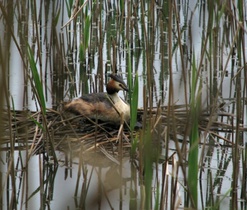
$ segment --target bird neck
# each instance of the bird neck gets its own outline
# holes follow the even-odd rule
[[[109,97],[114,104],[119,102],[123,101],[116,92],[112,94],[108,94]]]

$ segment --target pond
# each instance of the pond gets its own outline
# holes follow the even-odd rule
[[[230,2],[205,1],[89,1],[58,0],[54,1],[0,1],[1,20],[0,57],[1,70],[0,91],[2,96],[0,100],[1,182],[1,209],[224,209],[246,209],[247,184],[246,99],[246,3],[238,0]],[[95,122],[80,116],[71,116],[63,111],[63,104],[80,95],[97,92],[105,92],[110,73],[118,73],[127,84],[131,91],[118,93],[131,105],[131,119],[128,125],[113,126],[107,123]]]

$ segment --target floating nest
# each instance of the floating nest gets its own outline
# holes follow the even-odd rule
[[[97,122],[78,116],[69,116],[63,112],[59,112],[54,110],[49,109],[44,116],[41,112],[19,111],[5,111],[3,115],[3,134],[1,137],[1,150],[7,151],[11,149],[18,150],[27,150],[30,155],[42,153],[53,154],[57,151],[60,151],[77,156],[82,153],[99,151],[113,161],[118,161],[114,157],[120,155],[125,156],[129,156],[129,150],[131,147],[131,139],[140,131],[130,132],[129,127],[124,125],[116,126],[101,122]],[[182,105],[172,107],[172,111],[168,111],[168,107],[164,107],[147,111],[141,110],[138,111],[138,118],[141,125],[143,119],[151,123],[152,138],[165,139],[167,135],[166,129],[169,125],[169,139],[175,139],[180,134],[184,140],[189,135],[192,120],[190,116],[190,112],[187,107]],[[228,113],[222,112],[216,113],[200,112],[199,129],[202,131],[206,131],[230,143],[226,138],[219,136],[219,132],[231,132],[236,129],[233,124],[234,116]],[[240,126],[238,131],[246,131],[246,128]],[[221,120],[227,117],[229,123],[225,123]]]
[[[83,154],[85,158],[87,153],[92,160],[90,154],[96,151],[101,153],[108,157],[111,161],[118,162],[114,157],[118,156],[120,151],[122,156],[129,156],[129,149],[131,145],[130,140],[130,132],[129,127],[123,124],[118,126],[103,122],[98,122],[79,116],[70,115],[70,114],[49,109],[44,116],[41,112],[19,111],[11,111],[9,112],[5,111],[3,117],[3,134],[1,137],[1,151],[8,151],[12,149],[17,150],[28,150],[28,154],[32,155],[36,154],[45,153],[51,156],[57,151],[63,152],[72,159],[73,158]]]

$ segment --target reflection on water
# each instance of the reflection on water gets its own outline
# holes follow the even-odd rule
[[[30,1],[0,2],[1,19],[0,24],[0,69],[0,89],[1,93],[0,104],[4,104],[5,111],[0,110],[1,138],[1,159],[0,166],[2,183],[1,202],[3,209],[147,209],[209,208],[220,209],[225,208],[246,209],[246,149],[245,62],[246,37],[244,18],[246,14],[245,3],[237,0],[226,3],[222,2],[174,1],[87,1],[83,7],[80,1],[49,1],[36,2]],[[90,123],[77,117],[73,118],[63,115],[62,102],[85,93],[104,91],[108,73],[118,71],[127,82],[127,75],[139,76],[139,116],[143,127],[136,131],[130,132],[128,128],[121,130],[110,125]],[[198,122],[199,138],[197,205],[193,199],[188,180],[188,171],[191,165],[188,161],[188,156],[194,148],[190,142],[194,121]],[[33,51],[48,110],[45,116],[40,111],[40,103],[27,54],[27,42]],[[191,117],[195,107],[199,107],[198,120]],[[121,95],[129,101],[129,94]],[[193,97],[195,103],[191,105]]]
[[[56,197],[60,195],[54,192],[55,197],[53,199],[61,200],[61,207],[65,206],[70,209],[76,209],[74,208],[85,209],[95,209],[102,208],[100,209],[118,208],[121,200],[121,205],[125,210],[129,205],[129,193],[132,180],[131,181],[130,174],[130,164],[128,159],[125,160],[123,164],[121,170],[119,164],[114,163],[110,160],[104,155],[97,152],[90,152],[90,154],[84,154],[81,161],[76,158],[72,167],[72,172],[70,176],[65,179],[65,167],[59,167],[57,172],[55,185],[54,186],[55,191],[62,192],[66,192],[61,194],[62,198]],[[51,207],[57,207],[57,202],[51,202]],[[79,171],[82,173],[79,176]],[[84,160],[84,155],[86,156]],[[73,189],[76,191],[71,191]]]

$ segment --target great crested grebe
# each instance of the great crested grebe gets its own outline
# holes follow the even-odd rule
[[[123,90],[128,91],[128,89],[125,83],[119,75],[109,74],[111,78],[106,87],[107,93],[104,92],[87,94],[75,99],[68,103],[64,105],[65,110],[72,113],[81,115],[87,117],[91,119],[96,119],[107,122],[120,124],[122,118],[128,122],[130,118],[130,106],[122,99],[118,95],[119,90]]]

